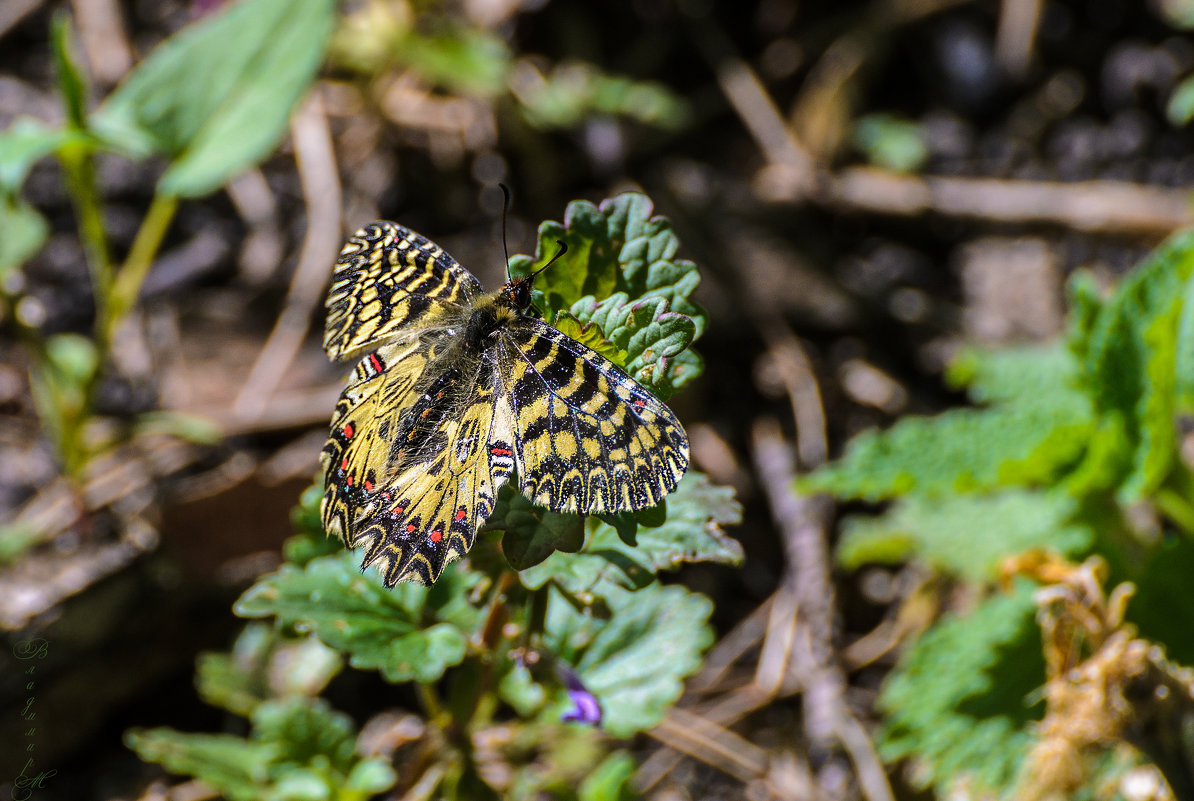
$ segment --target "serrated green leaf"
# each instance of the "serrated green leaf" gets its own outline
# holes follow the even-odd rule
[[[1178,323],[1186,284],[1194,270],[1194,233],[1186,232],[1171,237],[1124,280],[1093,322],[1083,367],[1084,383],[1091,394],[1097,415],[1122,420],[1130,447],[1130,470],[1118,491],[1120,500],[1129,504],[1158,489],[1172,468],[1176,457],[1175,406]]]
[[[945,374],[946,382],[956,388],[965,388],[972,402],[982,404],[1021,401],[1039,405],[1052,401],[1057,406],[1068,407],[1076,402],[1078,376],[1078,365],[1071,351],[1063,344],[1056,343],[1048,345],[1033,345],[1003,348],[998,350],[967,348],[961,350],[948,367]]]
[[[0,197],[0,279],[12,270],[21,266],[41,249],[47,239],[49,227],[45,218],[30,205],[15,197]]]
[[[269,154],[285,131],[292,110],[313,81],[334,22],[335,0],[242,0],[170,37],[137,66],[92,117],[92,127],[113,145],[139,158],[156,153],[173,159],[158,187],[164,193],[192,197],[207,194]]]
[[[558,311],[550,323],[557,329],[601,354],[624,369],[629,359],[625,351],[609,340],[598,325],[590,323],[583,323],[566,311]]]
[[[1078,503],[1062,493],[1021,490],[1009,490],[989,495],[963,495],[929,499],[913,496],[898,501],[880,517],[855,516],[844,519],[837,555],[839,563],[851,569],[868,562],[896,563],[912,557],[928,564],[936,570],[974,583],[996,580],[1001,559],[1035,547],[1048,548],[1076,558],[1092,546],[1094,535],[1088,527],[1070,522]]]
[[[448,572],[431,588],[405,582],[388,591],[375,573],[362,574],[356,564],[357,555],[347,551],[339,555],[316,558],[301,569],[288,564],[260,581],[239,598],[233,610],[243,617],[277,616],[279,624],[314,633],[326,645],[349,654],[350,664],[359,669],[379,669],[389,682],[437,680],[447,668],[463,660],[469,635],[480,622],[481,612],[467,602],[469,591],[482,577],[460,566]]]
[[[576,554],[555,553],[538,565],[519,573],[522,584],[535,589],[553,580],[565,590],[586,601],[603,594],[602,587],[613,586],[631,589],[646,586],[652,575],[662,570],[673,570],[685,563],[706,561],[724,564],[739,564],[743,557],[741,545],[726,534],[723,527],[739,524],[742,512],[732,489],[715,486],[701,473],[691,469],[681,480],[675,492],[668,496],[668,517],[661,526],[638,528],[635,547],[628,545],[613,526],[591,518],[588,524],[591,532],[584,548]]]
[[[486,526],[487,529],[499,529],[504,531],[501,543],[502,551],[510,565],[516,570],[522,570],[538,564],[556,551],[571,553],[578,551],[584,543],[584,516],[554,512],[535,505],[524,496],[510,488],[504,487],[498,496],[494,512]]]
[[[598,622],[576,611],[562,596],[552,593],[544,638],[557,654],[574,654],[578,641],[585,643],[574,668],[587,691],[599,698],[603,714],[602,729],[620,738],[655,726],[683,691],[683,679],[700,668],[702,651],[710,645],[714,636],[707,623],[713,605],[706,597],[677,586],[664,586],[655,582],[636,592],[611,592],[607,598],[611,612],[610,620]],[[586,633],[578,638],[578,629]]]
[[[652,215],[653,208],[650,199],[640,193],[625,193],[603,202],[599,208],[586,201],[574,201],[567,206],[563,225],[551,220],[540,226],[535,258],[516,256],[510,261],[510,274],[516,277],[525,275],[547,264],[558,250],[557,239],[566,242],[569,247],[568,253],[536,279],[536,286],[545,293],[550,310],[566,309],[587,296],[605,298],[616,292],[623,292],[635,303],[650,297],[666,298],[670,312],[690,317],[695,327],[694,339],[700,336],[707,324],[707,314],[689,298],[701,278],[692,261],[677,259],[679,241],[666,217]]]
[[[275,752],[275,745],[249,742],[241,738],[229,735],[186,734],[166,728],[148,730],[132,730],[125,734],[125,744],[144,761],[158,763],[172,773],[194,776],[201,779],[231,801],[258,801],[263,787],[268,780],[268,766]]]
[[[355,762],[355,729],[350,716],[332,709],[323,699],[315,698],[292,697],[263,702],[253,711],[251,741],[272,745],[275,749],[274,764],[307,765],[325,761],[331,769],[342,776],[346,776]]]
[[[661,297],[650,297],[632,304],[625,293],[618,292],[599,302],[593,297],[582,298],[570,308],[570,314],[583,323],[594,323],[615,346],[626,354],[621,365],[631,377],[655,390],[660,397],[665,399],[697,376],[691,370],[673,370],[673,359],[687,350],[696,335],[696,326],[691,317],[668,312],[668,301]]]
[[[1030,586],[1021,582],[1013,594],[993,597],[965,616],[949,616],[920,637],[884,682],[878,704],[887,716],[879,734],[880,755],[888,762],[914,757],[921,768],[917,773],[918,783],[934,786],[940,798],[950,797],[954,789],[964,785],[975,798],[990,790],[998,796],[1012,787],[1033,738],[1031,723],[1040,718],[1040,707],[1030,707],[1028,700],[1045,680],[1039,632],[1034,620],[1036,607]]]
[[[933,418],[906,417],[885,431],[866,431],[850,442],[843,457],[797,481],[802,492],[829,492],[839,497],[877,501],[908,493],[935,496],[959,492],[987,491],[1010,485],[1047,485],[1081,458],[1092,428],[1089,411],[1076,402],[1070,415],[1057,408],[1018,405],[981,410],[951,410]]]

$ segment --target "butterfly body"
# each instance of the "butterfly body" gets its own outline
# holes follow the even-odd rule
[[[369,225],[350,239],[337,263],[329,296],[325,347],[332,358],[358,358],[357,366],[333,413],[331,433],[321,457],[325,472],[325,495],[321,511],[325,528],[364,553],[364,565],[378,563],[387,586],[407,579],[430,585],[450,562],[464,555],[494,508],[497,491],[515,473],[521,492],[537,504],[558,511],[588,514],[636,510],[655,505],[674,488],[688,466],[688,445],[683,429],[668,408],[613,363],[531,314],[531,278],[513,280],[496,292],[483,293],[476,278],[430,241],[392,222]]]

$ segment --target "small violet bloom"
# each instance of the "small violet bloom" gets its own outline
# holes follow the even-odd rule
[[[601,723],[602,713],[600,703],[594,695],[586,690],[577,676],[568,668],[561,664],[557,667],[561,678],[568,689],[568,696],[573,706],[560,717],[563,722],[576,722],[596,727]]]

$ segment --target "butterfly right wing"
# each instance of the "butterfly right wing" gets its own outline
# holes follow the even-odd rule
[[[393,222],[379,221],[360,229],[346,243],[336,263],[325,305],[327,312],[324,341],[325,350],[333,360],[349,358],[376,346],[397,333],[405,326],[422,322],[435,312],[431,309],[437,300],[462,305],[482,291],[479,281],[448,254],[425,237]]]
[[[683,428],[669,408],[607,358],[538,319],[525,318],[517,325],[510,326],[502,337],[502,376],[514,415],[515,444],[514,455],[521,492],[537,505],[570,513],[593,514],[637,510],[656,505],[675,488],[689,465],[689,445]]]

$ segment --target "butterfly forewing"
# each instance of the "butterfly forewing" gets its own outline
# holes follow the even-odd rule
[[[438,246],[420,235],[392,222],[380,221],[361,229],[349,239],[336,263],[325,306],[327,311],[324,347],[331,359],[346,358],[373,347],[398,333],[404,327],[416,324],[439,302],[466,303],[482,291],[478,280]]]
[[[686,434],[669,409],[609,360],[520,309],[511,283],[501,292],[481,296],[478,280],[434,244],[403,227],[381,221],[362,229],[350,240],[337,264],[327,303],[326,349],[333,359],[364,353],[337,405],[323,456],[326,489],[321,512],[325,528],[362,552],[364,565],[377,565],[388,587],[406,579],[430,585],[450,562],[466,554],[495,506],[497,490],[516,472],[521,491],[534,502],[560,512],[597,513],[637,510],[656,504],[675,487],[689,464]]]

